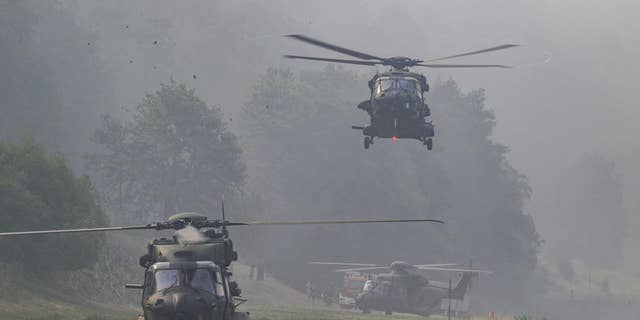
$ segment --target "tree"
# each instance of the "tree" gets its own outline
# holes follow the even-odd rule
[[[220,199],[224,194],[236,192],[243,185],[245,168],[242,158],[242,152],[235,136],[227,128],[222,119],[222,112],[217,108],[208,106],[195,95],[194,91],[172,81],[168,84],[163,84],[158,92],[146,96],[142,103],[137,106],[131,120],[122,121],[110,116],[104,116],[102,127],[95,132],[94,141],[105,148],[106,152],[88,155],[88,167],[99,175],[99,182],[110,208],[119,212],[121,220],[129,222],[163,218],[178,211],[195,211],[207,213],[218,208]]]
[[[0,140],[0,218],[0,223],[3,231],[102,226],[106,225],[106,217],[100,205],[99,199],[88,177],[74,177],[64,157],[58,154],[48,154],[41,145],[30,139],[26,139],[19,143],[11,144]],[[98,253],[104,242],[103,235],[63,235],[2,239],[0,245],[3,249],[0,253],[3,262],[16,264],[29,271],[36,271],[40,274],[48,274],[53,271],[72,270],[90,266],[96,262]]]
[[[280,219],[298,219],[396,217],[439,217],[448,222],[443,226],[426,225],[344,226],[266,233],[261,250],[276,275],[299,287],[320,273],[303,266],[308,260],[318,259],[383,263],[399,259],[419,263],[443,261],[465,263],[472,257],[474,263],[500,273],[491,286],[484,282],[487,295],[483,299],[491,297],[510,302],[529,293],[537,265],[537,256],[540,240],[531,217],[522,209],[531,192],[525,177],[512,168],[506,158],[508,148],[490,139],[496,117],[485,107],[484,90],[461,93],[454,80],[432,83],[432,93],[427,95],[436,127],[435,148],[430,152],[414,141],[394,141],[379,139],[371,150],[362,150],[360,135],[348,128],[353,124],[362,124],[368,117],[356,108],[357,103],[367,98],[366,78],[340,68],[328,67],[323,70],[306,70],[297,75],[287,70],[270,69],[256,85],[246,109],[245,126],[252,129],[245,142],[250,176],[248,190],[266,199],[264,211],[278,213],[263,218]]]

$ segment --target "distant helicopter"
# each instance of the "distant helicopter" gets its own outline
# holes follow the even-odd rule
[[[110,231],[133,230],[178,230],[173,237],[156,239],[148,244],[148,252],[140,258],[140,265],[145,268],[143,284],[126,284],[126,288],[142,289],[141,301],[143,313],[138,319],[143,320],[247,320],[249,313],[237,311],[237,307],[246,300],[241,297],[241,291],[236,282],[231,280],[232,275],[228,268],[238,257],[228,233],[227,226],[257,226],[346,224],[369,223],[433,222],[444,223],[440,220],[426,219],[363,219],[341,220],[275,221],[232,222],[225,220],[223,207],[223,219],[210,220],[204,215],[189,212],[173,215],[167,221],[144,225],[132,226],[12,232],[0,233],[0,237]],[[200,239],[181,239],[181,230],[190,229],[195,230]]]
[[[400,261],[395,261],[388,266],[372,264],[368,264],[333,262],[310,262],[316,265],[332,265],[349,267],[333,270],[337,272],[373,272],[379,270],[390,270],[391,272],[376,275],[365,282],[361,292],[355,300],[355,305],[365,313],[375,310],[383,311],[387,314],[394,312],[411,313],[424,316],[428,316],[438,311],[442,300],[449,298],[456,300],[463,300],[466,293],[475,274],[482,273],[492,274],[492,272],[483,270],[451,268],[457,264],[435,264],[413,265]],[[421,271],[430,271],[462,272],[462,277],[451,288],[449,293],[449,284],[427,279]]]
[[[285,55],[286,58],[372,66],[376,65],[391,66],[390,71],[376,74],[368,83],[370,91],[370,98],[360,103],[357,107],[367,112],[370,118],[370,124],[366,126],[352,126],[352,129],[361,130],[364,136],[364,148],[368,149],[374,142],[374,138],[411,139],[419,140],[431,151],[433,144],[432,138],[435,134],[434,125],[425,119],[432,114],[424,99],[424,93],[429,91],[429,87],[426,77],[422,74],[410,72],[409,67],[417,66],[435,68],[511,68],[505,65],[485,64],[433,64],[432,62],[506,49],[518,46],[514,44],[506,44],[484,49],[427,60],[420,60],[399,56],[387,58],[380,57],[334,45],[304,35],[292,34],[287,37],[357,58],[360,60],[339,59],[292,55]]]

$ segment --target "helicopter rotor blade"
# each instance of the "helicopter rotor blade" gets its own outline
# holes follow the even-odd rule
[[[365,53],[345,48],[322,41],[298,34],[291,34],[285,36],[291,38],[310,44],[317,46],[344,54],[361,59],[368,60],[386,60],[383,58],[375,56]]]
[[[459,54],[442,57],[426,60],[426,62],[431,62],[438,61],[460,57],[474,55],[489,52],[507,49],[515,47],[516,47],[520,46],[516,44],[505,44],[501,45],[489,48],[473,51]]]
[[[419,66],[433,68],[508,68],[506,69],[511,68],[513,67],[505,65],[485,64],[429,64],[417,63],[419,64],[415,64],[415,66]]]
[[[253,223],[237,222],[233,222],[225,221],[218,224],[221,226],[247,226],[252,224]]]
[[[351,263],[331,262],[309,262],[309,264],[316,265],[329,265],[348,266],[368,267],[382,267],[382,265],[375,264],[371,264]]]
[[[415,222],[428,222],[445,223],[441,220],[429,219],[356,219],[342,220],[313,220],[291,221],[257,221],[245,223],[248,225],[268,225],[272,226],[285,225],[315,225],[338,224],[350,224],[373,223],[392,223]]]
[[[419,269],[422,268],[442,267],[456,266],[458,264],[452,263],[444,263],[442,264],[431,264],[415,265],[411,265],[414,267]]]
[[[309,264],[318,265],[330,265],[349,266],[372,267],[382,267],[386,265],[376,264],[367,264],[359,263],[339,262],[309,262]],[[417,268],[426,267],[442,267],[455,266],[458,264],[450,263],[442,263],[438,264],[432,264],[412,265],[412,266]]]
[[[458,264],[447,263],[443,264],[434,264],[414,265],[410,265],[420,270],[433,271],[445,271],[464,272],[485,273],[492,274],[492,272],[483,270],[469,269],[445,268],[449,266],[454,266]],[[367,267],[366,266],[359,268],[351,268],[337,269],[333,272],[344,272],[363,271],[367,271],[385,269],[391,269],[391,266],[375,266]]]
[[[469,272],[476,273],[493,274],[493,272],[492,271],[473,269],[463,269],[453,268],[433,267],[418,267],[418,269],[428,271],[440,271],[461,272]]]
[[[370,267],[354,268],[338,269],[334,270],[334,272],[343,273],[347,272],[364,271],[383,270],[387,270],[391,268],[388,266],[380,266],[378,267]]]
[[[372,65],[380,64],[380,62],[366,61],[355,60],[341,59],[324,58],[316,57],[302,56],[292,55],[284,55],[283,57],[290,59],[300,59],[318,61],[322,61],[338,63],[361,65],[374,66]]]
[[[78,233],[95,232],[115,231],[130,230],[135,230],[156,229],[156,225],[142,225],[138,226],[114,227],[90,228],[71,229],[49,230],[24,231],[22,232],[8,232],[0,233],[0,237],[14,236],[33,235],[56,234]]]
[[[229,226],[271,225],[308,225],[331,224],[345,224],[368,223],[382,223],[415,222],[432,222],[445,223],[439,220],[427,219],[355,219],[351,220],[318,220],[296,221],[267,221],[243,222],[233,222],[217,220],[209,220],[202,224],[195,226],[198,228],[202,227],[207,228],[219,228]],[[149,230],[180,229],[184,227],[184,224],[157,223],[153,224],[132,226],[124,226],[89,228],[46,230],[40,230],[13,232],[8,232],[0,233],[0,237],[32,235],[57,234],[78,233],[95,232],[115,231],[132,230]]]

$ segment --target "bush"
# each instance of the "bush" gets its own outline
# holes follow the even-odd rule
[[[47,153],[41,145],[31,139],[27,139],[15,144],[0,141],[0,217],[0,225],[3,232],[11,231],[101,226],[106,224],[106,219],[90,180],[86,177],[75,177],[71,171],[66,160],[62,155]],[[47,272],[73,270],[89,266],[96,262],[98,251],[103,243],[103,235],[95,234],[67,235],[27,236],[0,239],[0,245],[3,249],[0,253],[0,259],[7,263],[20,266],[26,271]]]

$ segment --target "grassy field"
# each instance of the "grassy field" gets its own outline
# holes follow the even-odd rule
[[[250,313],[251,320],[336,320],[340,319],[349,320],[408,320],[428,319],[418,316],[402,314],[396,314],[389,316],[382,313],[378,313],[374,312],[370,314],[364,314],[360,312],[325,308],[299,308],[293,307],[289,308],[285,307],[249,307],[244,310],[251,312]],[[429,319],[446,319],[441,317],[429,317]]]
[[[11,288],[5,286],[4,290],[0,295],[0,320],[136,320],[139,313],[138,296],[132,296],[131,301],[132,305],[109,304],[108,301],[101,301],[96,297],[79,296],[63,290],[47,289],[19,290],[20,286]],[[352,320],[408,320],[431,319],[442,320],[446,318],[435,316],[427,318],[414,315],[396,314],[388,316],[380,312],[374,312],[366,315],[358,311],[346,310],[341,310],[337,306],[327,307],[321,304],[311,305],[305,295],[288,287],[269,276],[263,281],[251,281],[246,275],[248,270],[241,265],[236,265],[233,270],[245,296],[249,298],[248,302],[240,307],[240,311],[249,311],[251,320],[335,320],[339,319]]]
[[[255,320],[336,320],[340,319],[351,320],[417,320],[426,318],[410,315],[395,315],[387,316],[382,313],[374,313],[366,315],[359,312],[319,308],[311,308],[307,309],[301,308],[271,307],[248,307],[243,309],[251,314],[250,319]],[[136,320],[137,313],[133,310],[129,312],[119,311],[93,310],[81,308],[72,308],[63,306],[49,305],[51,306],[38,305],[36,309],[18,308],[11,310],[2,308],[0,311],[0,319],[5,320]],[[428,319],[446,319],[441,317],[431,317]],[[44,307],[50,307],[47,309],[40,309]]]
[[[53,298],[49,296],[45,299],[36,295],[27,295],[21,294],[20,297],[7,298],[6,296],[0,300],[0,320],[136,320],[139,311],[137,306],[129,306],[102,304],[94,302],[72,300],[72,298]],[[387,316],[382,313],[375,312],[365,315],[358,311],[342,310],[336,307],[312,306],[305,300],[299,299],[294,296],[292,300],[279,305],[274,305],[273,303],[281,303],[285,300],[269,301],[265,298],[255,300],[266,301],[266,305],[258,305],[251,302],[240,307],[240,311],[249,311],[251,320],[335,320],[339,319],[354,320],[416,320],[425,318],[412,315],[395,315]],[[262,285],[247,286],[248,290],[255,293],[262,292],[275,292],[282,293],[281,289],[275,288],[273,284],[266,283]],[[444,319],[440,317],[431,317],[428,319]],[[269,295],[274,298],[282,295]]]

